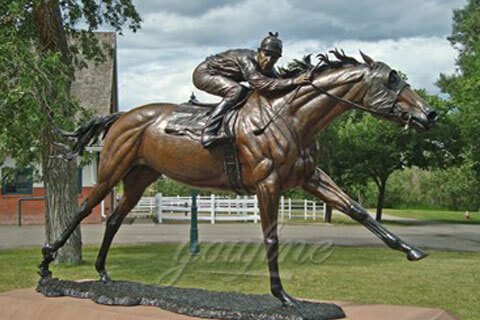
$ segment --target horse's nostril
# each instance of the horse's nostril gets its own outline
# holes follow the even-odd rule
[[[433,111],[429,111],[427,115],[427,119],[431,122],[435,122],[437,121],[439,117],[437,113],[438,112],[431,110]]]

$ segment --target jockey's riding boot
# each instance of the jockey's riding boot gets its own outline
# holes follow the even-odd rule
[[[223,141],[229,138],[226,134],[223,133],[219,135],[218,133],[220,129],[223,122],[223,119],[228,110],[234,106],[234,103],[226,100],[222,100],[215,108],[210,117],[205,127],[202,132],[201,143],[206,148],[212,145]]]

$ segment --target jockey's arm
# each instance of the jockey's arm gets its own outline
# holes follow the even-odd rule
[[[249,84],[252,88],[262,92],[268,92],[277,91],[288,90],[292,89],[298,85],[302,85],[308,83],[309,79],[307,75],[302,74],[294,78],[278,78],[273,72],[271,76],[267,76],[261,73],[256,67],[253,63],[248,63],[244,69],[244,78]]]
[[[294,88],[297,84],[294,78],[290,78],[284,79],[267,77],[258,71],[252,71],[246,78],[247,82],[249,83],[251,87],[259,91],[263,92],[267,92],[287,90]]]
[[[265,75],[260,72],[259,67],[253,56],[247,55],[249,56],[243,55],[238,57],[238,64],[244,79],[253,89],[263,92],[268,92],[286,90],[291,89],[295,87],[294,79],[284,79],[278,78],[273,75],[270,77]]]

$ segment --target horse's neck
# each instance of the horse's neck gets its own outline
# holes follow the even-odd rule
[[[241,113],[240,117],[242,121],[247,122],[251,130],[257,130],[262,128],[269,123],[272,119],[274,120],[279,117],[281,112],[288,107],[284,97],[273,97],[265,96],[259,93],[254,91],[247,100],[246,104],[242,107],[240,111]]]
[[[342,113],[350,108],[309,85],[304,85],[283,95],[267,96],[262,95],[257,92],[252,93],[240,111],[241,127],[250,131],[258,131],[266,126],[275,130],[288,130],[291,135],[305,146],[311,145],[315,138],[316,134]],[[337,96],[350,101],[359,103],[367,90],[362,79],[364,72],[361,67],[350,67],[326,71],[316,76],[313,82],[315,86],[320,87]]]
[[[337,117],[350,107],[333,98],[326,95],[313,86],[307,85],[300,89],[295,97],[290,104],[288,111],[300,139],[309,145],[314,140],[317,133],[323,129]],[[363,76],[363,69],[356,67],[351,67],[327,72],[316,77],[313,82],[316,87],[320,87],[332,94],[338,97],[354,102],[359,103],[366,91],[365,83],[361,80]]]

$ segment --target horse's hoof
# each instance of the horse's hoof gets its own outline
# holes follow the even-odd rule
[[[298,309],[302,308],[302,304],[297,300],[293,298],[290,299],[282,302],[283,307],[288,308],[293,308]]]
[[[296,299],[292,297],[282,290],[283,291],[273,292],[272,292],[275,297],[279,299],[282,303],[283,307],[290,308],[300,308],[301,306],[301,302]]]
[[[48,268],[41,265],[39,267],[39,271],[37,272],[40,276],[38,283],[39,286],[44,286],[48,284],[51,281],[52,277],[52,273]]]
[[[102,271],[101,273],[100,271],[100,281],[105,284],[112,282],[112,280],[106,271]]]
[[[43,260],[39,265],[39,269],[38,274],[40,275],[42,284],[43,283],[48,282],[52,277],[52,273],[49,269],[49,265],[55,258],[56,253],[52,247],[47,243],[42,247],[42,250]]]
[[[38,282],[37,286],[45,286],[49,284],[49,283],[52,279],[51,275],[50,277],[41,277]]]
[[[52,277],[52,272],[47,268],[40,268],[38,272],[39,276],[40,275],[42,283],[43,282],[48,282]]]
[[[407,254],[407,259],[410,261],[417,261],[422,259],[428,256],[428,253],[427,253],[420,249],[417,248],[413,248],[409,250]]]

